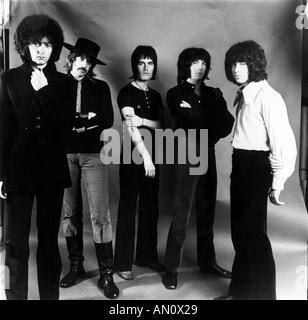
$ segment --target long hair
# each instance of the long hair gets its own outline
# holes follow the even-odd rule
[[[19,24],[14,35],[14,42],[16,50],[20,56],[23,62],[31,64],[31,58],[28,46],[32,43],[40,42],[45,36],[52,45],[52,53],[49,61],[54,62],[59,60],[60,55],[63,45],[64,40],[63,33],[62,29],[58,23],[58,22],[51,18],[47,15],[39,14],[35,15],[26,16]]]
[[[138,80],[139,76],[138,67],[137,68],[140,59],[145,58],[153,59],[152,60],[154,64],[154,68],[151,80],[152,80],[156,79],[157,69],[157,55],[155,49],[151,46],[141,45],[136,47],[131,56],[131,67],[133,74],[130,78],[136,80]]]
[[[234,83],[236,83],[232,73],[232,66],[238,62],[246,62],[248,67],[249,75],[248,82],[255,81],[255,82],[267,79],[267,75],[266,70],[267,63],[265,55],[264,50],[259,44],[251,40],[247,40],[249,41],[240,42],[230,47],[225,56],[225,73],[228,80]]]
[[[177,64],[178,72],[177,81],[179,84],[185,81],[189,78],[191,77],[191,70],[190,68],[193,62],[199,60],[203,60],[206,64],[206,68],[203,80],[205,79],[209,79],[208,76],[210,70],[211,62],[211,57],[210,55],[205,49],[201,48],[196,48],[193,47],[185,49],[179,55]]]
[[[68,55],[66,61],[67,59],[67,65],[66,63],[65,68],[68,74],[72,69],[72,66],[77,57],[83,57],[88,60],[91,64],[91,66],[85,77],[92,78],[94,78],[96,75],[93,70],[96,65],[95,59],[86,53],[85,53],[78,49],[72,49],[70,53]]]

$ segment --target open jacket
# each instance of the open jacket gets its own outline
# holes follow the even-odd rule
[[[85,132],[79,133],[75,130],[71,130],[67,135],[66,139],[67,147],[67,153],[99,153],[105,142],[100,141],[101,132],[105,129],[110,128],[113,124],[114,116],[110,90],[109,86],[105,81],[93,78],[85,77],[81,82],[81,114],[87,115],[92,113],[95,115],[91,118],[87,117],[81,118],[76,114],[73,128],[85,128]],[[70,75],[69,77],[71,78],[74,84],[74,95],[73,100],[71,103],[76,110],[77,88],[78,82]]]
[[[64,139],[64,130],[71,130],[74,113],[71,103],[73,82],[67,75],[57,72],[54,64],[48,64],[43,70],[49,84],[37,91],[33,89],[30,81],[32,69],[25,64],[21,66],[7,71],[2,74],[0,80],[0,180],[4,182],[4,187],[6,191],[33,192],[43,183],[62,188],[70,186],[70,176],[66,157]]]

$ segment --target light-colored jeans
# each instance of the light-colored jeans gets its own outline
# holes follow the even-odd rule
[[[63,230],[66,237],[75,236],[78,232],[82,232],[82,210],[83,212],[82,202],[81,185],[83,182],[85,189],[85,193],[87,197],[91,219],[94,241],[97,243],[104,243],[112,241],[112,230],[109,207],[108,175],[107,166],[101,162],[99,153],[79,153],[75,154],[69,154],[67,155],[72,183],[72,187],[65,189],[63,205],[64,209],[64,215],[62,221]]]

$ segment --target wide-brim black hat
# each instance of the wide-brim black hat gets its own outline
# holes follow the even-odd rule
[[[100,46],[94,42],[90,40],[83,38],[78,38],[74,46],[65,42],[64,43],[64,47],[71,51],[74,49],[80,50],[80,51],[89,55],[92,57],[96,64],[105,65],[107,64],[97,58],[97,56],[100,50]]]

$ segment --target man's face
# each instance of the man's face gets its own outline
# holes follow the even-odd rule
[[[152,59],[150,58],[141,58],[138,63],[137,65],[138,73],[138,80],[143,81],[148,81],[152,79],[154,68],[154,63]]]
[[[76,78],[83,78],[88,72],[91,67],[92,64],[91,63],[85,56],[77,56],[75,59],[75,60],[72,65],[72,67],[71,74]]]
[[[42,68],[46,66],[50,58],[53,49],[52,46],[49,41],[46,37],[43,37],[40,42],[30,43],[28,46],[32,62],[33,62],[34,66]]]
[[[190,67],[191,75],[190,79],[194,81],[204,80],[204,76],[206,69],[206,64],[204,60],[195,60],[197,61],[193,61]]]
[[[244,84],[248,81],[249,77],[249,71],[248,66],[246,62],[237,62],[232,65],[232,74],[234,79],[236,83],[240,85]]]

